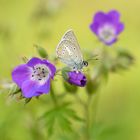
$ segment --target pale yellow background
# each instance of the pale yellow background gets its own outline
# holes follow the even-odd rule
[[[0,25],[9,27],[11,32],[10,39],[6,39],[0,38],[0,79],[11,78],[10,76],[12,68],[21,62],[20,58],[25,55],[30,57],[36,54],[33,44],[36,43],[41,45],[46,48],[46,49],[50,55],[55,55],[55,48],[64,32],[71,27],[75,32],[79,41],[82,50],[87,49],[91,50],[99,45],[96,42],[96,36],[90,31],[89,26],[92,20],[93,16],[97,11],[101,10],[106,12],[112,9],[119,10],[122,16],[121,19],[125,25],[125,31],[120,35],[120,39],[116,45],[126,48],[135,56],[135,65],[128,71],[121,74],[111,74],[111,75],[107,84],[103,85],[100,91],[100,100],[99,104],[97,117],[97,121],[103,123],[107,127],[113,125],[117,126],[124,128],[117,132],[110,135],[110,130],[104,132],[104,136],[98,139],[108,140],[121,139],[125,140],[127,139],[136,140],[140,140],[140,1],[138,0],[68,0],[64,1],[64,5],[57,14],[51,19],[40,24],[36,21],[32,21],[31,16],[38,2],[37,0],[0,0]],[[24,122],[30,111],[33,114],[39,114],[42,110],[43,106],[34,99],[29,106],[23,108],[22,104],[14,102],[8,106],[6,102],[7,96],[6,94],[0,94],[0,135],[5,133],[5,135],[9,135],[11,138],[11,140],[30,140],[29,132],[26,128]],[[52,34],[48,37],[42,39],[37,37],[37,33],[41,30],[46,30],[48,27]]]

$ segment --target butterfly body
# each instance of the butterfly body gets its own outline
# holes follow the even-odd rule
[[[87,62],[83,60],[83,56],[81,52],[80,48],[75,35],[74,36],[74,32],[71,30],[70,30],[66,32],[62,38],[56,49],[56,54],[59,59],[64,63],[71,68],[76,71],[80,71],[84,68],[83,67],[88,65],[88,62]]]

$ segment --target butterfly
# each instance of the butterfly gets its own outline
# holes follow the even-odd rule
[[[61,62],[65,63],[68,67],[72,68],[72,70],[77,71],[82,71],[83,67],[87,67],[88,66],[88,62],[83,60],[83,56],[81,52],[80,47],[78,43],[77,39],[73,31],[74,30],[68,30],[63,36],[60,42],[56,48],[56,54],[58,58],[59,58]]]

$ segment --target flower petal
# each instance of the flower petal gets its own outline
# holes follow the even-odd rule
[[[72,72],[68,72],[69,79],[67,81],[71,84],[78,86],[83,87],[85,86],[87,82],[86,77],[83,73],[79,72],[78,73],[74,71],[70,71]]]
[[[29,80],[25,80],[27,81],[23,82],[21,89],[22,89],[23,96],[27,98],[30,98],[34,96],[38,96],[40,94],[37,90],[39,86],[37,82]]]
[[[97,12],[94,17],[93,22],[90,26],[90,28],[97,36],[98,32],[99,26],[100,28],[103,24],[104,26],[104,23],[108,21],[108,18],[106,14],[100,11],[101,12]]]
[[[123,23],[119,23],[116,28],[117,28],[116,31],[117,29],[117,34],[121,33],[124,29],[124,24]]]
[[[41,64],[42,62],[42,60],[38,58],[34,57],[35,58],[30,59],[27,64],[28,66],[33,67],[38,64]]]
[[[24,64],[17,66],[12,72],[12,78],[15,83],[20,87],[21,87],[22,83],[29,78],[30,72],[30,68],[25,64]]]
[[[92,20],[96,23],[102,23],[106,21],[106,14],[100,11],[101,12],[97,12],[94,17],[94,20]]]
[[[43,60],[43,64],[45,64],[50,70],[51,74],[51,78],[53,78],[55,74],[56,70],[56,67],[47,60]]]
[[[51,82],[50,78],[49,78],[44,85],[40,86],[37,90],[38,92],[43,93],[48,93],[50,90],[50,82]]]
[[[111,21],[118,22],[119,22],[120,14],[119,12],[115,10],[111,10],[108,14],[108,16],[113,20]]]
[[[54,65],[52,64],[47,60],[42,60],[38,58],[35,57],[31,59],[27,64],[28,66],[33,67],[38,64],[45,64],[50,70],[51,74],[51,78],[53,78],[56,71],[56,69]]]
[[[92,32],[94,32],[100,40],[101,41],[105,44],[107,45],[111,45],[117,41],[117,35],[123,31],[124,29],[124,24],[120,22],[120,14],[119,12],[115,10],[112,10],[107,13],[99,12],[98,12],[95,14],[94,19],[91,25],[90,26],[90,30],[91,28]],[[113,35],[111,39],[111,36],[106,39],[107,38],[102,38],[104,37],[100,35],[99,32],[100,28],[105,26],[106,25],[112,25],[110,26],[114,27],[115,32],[113,33],[112,31],[112,35]]]
[[[98,35],[99,24],[98,23],[94,23],[90,25],[90,29],[97,35]]]

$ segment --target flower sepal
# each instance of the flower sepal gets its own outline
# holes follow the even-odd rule
[[[16,85],[18,84],[13,83],[13,85],[10,90],[9,92],[9,96],[12,96],[20,93],[21,91],[21,89]]]
[[[19,101],[23,101],[25,106],[27,104],[31,101],[32,98],[26,98],[22,95],[23,93],[21,91],[19,96],[16,96],[16,100]]]
[[[63,84],[66,90],[67,91],[72,94],[77,92],[78,90],[77,86],[70,84],[65,81],[64,80]]]
[[[64,79],[65,80],[67,81],[69,79],[68,72],[72,71],[71,70],[69,67],[65,67],[61,70],[62,76]]]
[[[24,103],[25,105],[29,103],[30,102],[32,98],[25,98]]]

